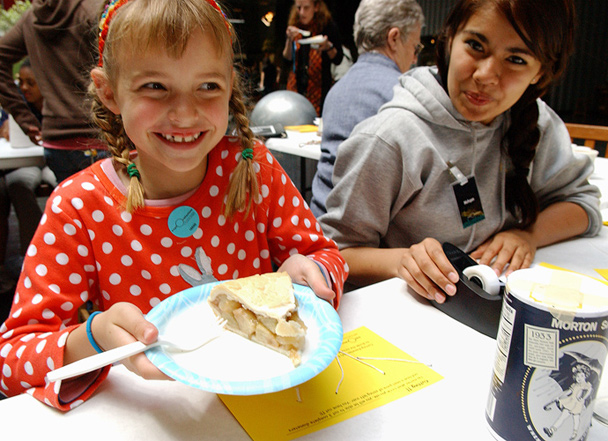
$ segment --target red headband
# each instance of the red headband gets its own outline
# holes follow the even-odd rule
[[[107,5],[100,19],[99,28],[99,59],[98,66],[103,66],[103,51],[110,23],[114,15],[118,9],[130,0],[112,0]],[[232,31],[231,26],[225,14],[215,0],[206,0],[209,4],[221,14],[224,20],[227,29],[232,41]]]

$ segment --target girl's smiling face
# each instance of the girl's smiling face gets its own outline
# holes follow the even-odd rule
[[[468,120],[489,124],[499,115],[511,108],[519,100],[530,84],[536,83],[542,75],[541,63],[532,53],[505,17],[491,7],[485,7],[474,14],[452,39],[451,46],[447,86],[450,99],[457,110]]]
[[[301,24],[306,26],[310,25],[313,20],[315,12],[318,12],[319,6],[314,4],[314,0],[296,0],[295,4],[298,11],[299,20]]]
[[[107,87],[100,92],[94,71],[93,77],[101,99],[112,112],[120,114],[127,134],[137,149],[138,154],[136,162],[141,175],[147,198],[167,198],[199,186],[205,174],[207,155],[218,143],[225,134],[228,126],[229,106],[233,81],[233,70],[228,50],[220,51],[215,40],[210,35],[197,31],[190,37],[184,52],[177,58],[170,56],[164,48],[137,52],[128,50],[122,52],[114,87],[110,86],[108,80],[100,80]]]

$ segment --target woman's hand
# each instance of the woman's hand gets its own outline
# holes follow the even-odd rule
[[[96,342],[103,350],[107,350],[134,342],[138,340],[145,344],[154,343],[158,337],[158,331],[156,327],[145,319],[143,314],[136,306],[126,302],[122,302],[114,305],[104,312],[95,316],[91,324],[91,332]],[[136,374],[146,379],[170,379],[148,360],[144,353],[140,353],[122,361],[123,365]]]
[[[333,305],[333,301],[336,295],[327,284],[325,277],[318,265],[314,261],[307,257],[300,254],[294,254],[287,259],[280,267],[277,271],[284,271],[288,273],[294,283],[296,283],[309,286],[315,293],[318,297],[327,301]]]
[[[451,296],[456,293],[456,284],[459,279],[458,274],[443,251],[441,244],[437,240],[430,238],[426,238],[421,242],[412,246],[406,250],[402,255],[398,272],[400,277],[405,280],[412,289],[422,296],[428,299],[443,303],[446,298],[446,294]]]
[[[300,29],[294,26],[288,26],[286,30],[286,36],[288,40],[292,42],[300,33]]]
[[[516,270],[529,267],[533,261],[537,247],[533,240],[532,233],[524,230],[512,229],[498,233],[482,244],[470,254],[472,258],[478,260],[480,264],[491,266],[499,277],[502,273],[508,265],[507,272],[504,274],[508,275]]]

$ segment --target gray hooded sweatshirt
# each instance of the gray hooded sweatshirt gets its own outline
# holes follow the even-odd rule
[[[401,77],[392,100],[381,108],[379,113],[356,126],[350,137],[339,146],[333,176],[334,188],[327,198],[328,213],[320,218],[324,232],[336,241],[341,249],[351,247],[397,248],[411,246],[428,237],[452,243],[469,252],[500,231],[517,227],[517,220],[505,209],[505,173],[511,166],[510,159],[501,153],[501,141],[509,123],[509,113],[502,114],[489,125],[468,121],[455,109],[441,84],[435,68],[421,67],[409,71]],[[597,235],[602,224],[599,208],[599,190],[586,180],[593,170],[590,158],[573,154],[569,135],[563,122],[543,101],[538,100],[541,137],[528,179],[539,201],[541,210],[558,201],[569,201],[580,205],[588,214],[589,224],[584,236]],[[467,178],[475,180],[485,218],[470,226],[464,227],[453,186],[458,185],[449,170],[448,162],[457,167]]]

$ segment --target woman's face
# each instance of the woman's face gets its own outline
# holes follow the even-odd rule
[[[314,15],[318,10],[318,6],[315,7],[314,0],[295,0],[295,4],[298,11],[299,22],[303,25],[307,26],[313,21]]]
[[[448,72],[448,93],[455,108],[468,120],[489,124],[499,115],[511,108],[519,100],[530,84],[536,83],[542,75],[541,63],[532,53],[508,21],[492,7],[486,7],[474,14],[452,39]]]
[[[27,67],[21,67],[19,71],[19,79],[18,81],[20,89],[27,102],[35,105],[39,103],[42,104],[43,98],[40,91],[32,70],[31,68],[26,66]]]

